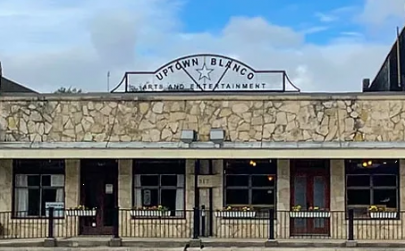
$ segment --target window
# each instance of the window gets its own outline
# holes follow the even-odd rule
[[[134,160],[134,205],[136,208],[151,207],[156,207],[160,205],[168,209],[170,216],[183,216],[184,212],[185,194],[185,160]]]
[[[277,168],[276,160],[225,160],[224,180],[225,188],[224,190],[225,206],[238,207],[248,206],[259,210],[262,209],[275,208],[276,192],[276,166]]]
[[[398,207],[399,189],[398,190],[399,172],[399,160],[347,160],[345,164],[346,168],[346,197],[347,209],[354,209],[355,217],[368,217],[368,209],[370,205],[374,205],[385,208],[386,211],[397,211]]]
[[[47,203],[64,202],[64,177],[65,167],[64,160],[14,160],[13,164],[14,172],[14,217],[43,217],[47,216]]]

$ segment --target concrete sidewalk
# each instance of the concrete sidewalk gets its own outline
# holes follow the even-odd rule
[[[46,247],[46,241],[43,239],[27,239],[5,240],[0,240],[0,251],[5,250],[67,250],[124,250],[128,251],[137,250],[139,251],[182,250],[188,245],[187,251],[200,250],[203,246],[203,250],[230,250],[257,250],[255,251],[276,249],[281,251],[294,250],[299,247],[301,251],[308,250],[341,250],[350,248],[350,250],[405,250],[405,240],[391,241],[368,241],[348,242],[345,240],[315,239],[311,240],[295,239],[291,239],[272,241],[257,239],[223,239],[203,238],[198,240],[182,239],[137,238],[124,238],[121,240],[112,241],[110,237],[103,237],[96,236],[92,237],[81,237],[58,239],[54,241],[55,247]]]

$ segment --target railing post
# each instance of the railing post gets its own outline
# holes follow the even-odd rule
[[[275,213],[273,208],[272,208],[270,209],[269,210],[269,240],[273,240],[275,239],[274,234],[274,227]]]
[[[46,209],[48,214],[48,232],[47,237],[44,241],[44,247],[55,247],[56,245],[56,240],[54,237],[54,213],[55,209],[54,207],[50,207]],[[58,208],[57,210],[63,210]]]
[[[49,207],[48,210],[48,239],[53,239],[54,237],[54,209],[55,211],[54,207]]]
[[[349,209],[348,214],[348,239],[349,241],[353,241],[354,239],[354,209]]]
[[[122,240],[119,236],[119,216],[120,210],[118,205],[116,208],[115,206],[112,213],[113,217],[113,235],[110,241],[109,246],[112,247],[121,247],[122,245]]]
[[[206,211],[205,205],[202,205],[201,208],[201,231],[200,236],[206,236],[206,213],[205,209]]]
[[[199,209],[198,207],[194,207],[193,210],[193,239],[198,239],[199,235],[200,224],[200,218]]]

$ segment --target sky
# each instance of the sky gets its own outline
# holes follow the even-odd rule
[[[395,40],[397,27],[405,25],[405,0],[305,0],[108,0],[0,0],[0,57],[4,76],[41,92],[52,92],[60,87],[80,88],[87,92],[107,91],[107,72],[110,71],[110,89],[118,84],[126,71],[153,71],[173,59],[186,55],[200,53],[215,53],[236,58],[256,69],[273,70],[286,70],[292,82],[304,92],[350,92],[361,91],[362,78],[374,78]]]

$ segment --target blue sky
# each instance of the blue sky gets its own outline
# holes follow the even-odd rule
[[[361,91],[361,78],[373,78],[378,70],[395,39],[396,26],[402,26],[405,22],[405,0],[330,0],[326,1],[312,0],[303,1],[293,0],[100,0],[72,0],[66,1],[44,0],[0,0],[0,59],[6,76],[42,92],[52,91],[61,86],[71,86],[90,91],[105,91],[106,72],[111,71],[111,83],[118,83],[125,71],[152,70],[177,57],[197,53],[216,53],[237,58],[258,69],[285,69],[293,82],[304,91],[325,91],[332,92]]]
[[[186,2],[180,16],[184,23],[184,30],[187,32],[207,32],[218,33],[227,23],[233,16],[238,16],[255,17],[260,16],[272,23],[282,26],[288,26],[298,31],[302,31],[307,33],[305,38],[308,43],[325,44],[343,34],[348,34],[361,36],[373,40],[377,40],[392,41],[392,35],[395,31],[395,26],[391,27],[391,36],[387,37],[368,34],[367,28],[360,20],[356,20],[356,14],[362,11],[364,7],[364,0],[314,1],[316,0],[308,1],[286,0],[282,1],[272,0],[252,0],[248,1],[242,0],[211,0],[199,1],[195,0]],[[385,30],[379,30],[380,33]]]

